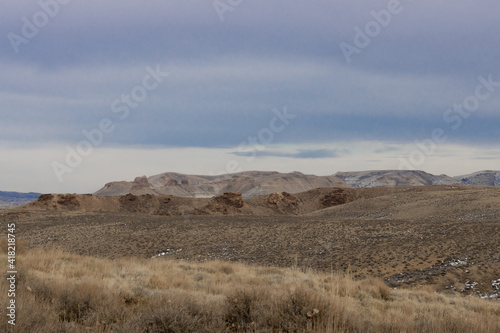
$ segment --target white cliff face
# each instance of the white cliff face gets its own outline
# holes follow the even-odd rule
[[[352,174],[342,177],[342,178],[344,181],[352,187],[355,188],[367,187],[369,185],[370,181],[365,179],[362,180],[362,175],[358,174]]]
[[[494,187],[495,186],[500,186],[500,171],[499,171],[495,173]]]
[[[334,175],[342,179],[353,188],[389,187],[402,186],[438,185],[458,185],[462,182],[445,175],[433,175],[423,171],[403,170],[379,170],[375,171],[345,172],[339,172]]]

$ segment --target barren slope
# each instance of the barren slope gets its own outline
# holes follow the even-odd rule
[[[307,213],[355,200],[359,197],[353,189],[333,188],[321,188],[294,194],[286,192],[277,192],[243,200],[241,194],[236,192],[228,192],[212,198],[191,198],[166,195],[137,195],[130,194],[119,196],[95,196],[90,194],[84,195],[71,194],[43,195],[36,201],[18,208],[19,210],[32,211],[58,211],[91,212],[137,213],[153,215],[244,215],[272,216],[277,215],[297,215]]]
[[[218,215],[222,214],[227,215],[232,215],[245,214],[252,215],[252,211],[244,206],[240,193],[229,193],[213,198],[189,198],[164,195],[155,195],[147,194],[138,196],[131,194],[120,196],[108,196],[102,197],[89,194],[84,195],[72,194],[59,194],[55,195],[47,194],[43,195],[36,201],[17,208],[18,210],[29,211],[51,211],[74,212],[99,212],[122,213],[135,213],[151,215]]]
[[[210,176],[188,175],[176,173],[166,173],[148,177],[138,177],[132,182],[114,182],[108,183],[101,189],[94,194],[98,196],[115,196],[129,194],[140,195],[147,194],[170,195],[185,197],[213,197],[228,192],[239,192],[245,198],[281,191],[297,193],[321,187],[349,187],[345,182],[334,176],[324,176],[306,175],[299,172],[288,173],[252,171],[218,176]]]
[[[36,201],[17,208],[21,210],[38,210],[61,211],[138,213],[154,215],[248,215],[265,216],[310,214],[314,216],[333,218],[375,218],[412,220],[423,219],[500,219],[500,190],[495,187],[469,186],[462,185],[458,186],[431,186],[353,189],[349,188],[321,188],[293,194],[288,192],[277,192],[245,199],[238,192],[228,192],[212,198],[193,198],[147,194],[143,195],[103,196],[67,194],[53,195],[49,194],[43,195]]]
[[[353,189],[323,188],[295,194],[280,192],[244,200],[237,193],[230,193],[214,198],[186,198],[148,195],[138,196],[105,197],[66,195],[44,195],[36,202],[16,209],[0,212],[0,221],[16,223],[16,236],[26,241],[30,247],[54,245],[74,253],[115,258],[128,256],[173,258],[196,261],[215,260],[228,260],[276,266],[299,266],[327,271],[336,270],[350,270],[356,278],[371,276],[385,277],[388,285],[395,287],[430,285],[439,290],[479,295],[483,297],[500,297],[500,290],[495,287],[500,279],[500,251],[497,244],[500,234],[500,189],[496,187],[468,186],[440,186]],[[161,216],[152,214],[177,215],[183,216]]]
[[[439,185],[462,184],[461,182],[446,175],[433,175],[423,171],[413,170],[378,170],[374,171],[341,172],[339,172],[333,175],[343,180],[352,187],[357,188],[385,187],[406,186]]]
[[[312,216],[319,216],[333,218],[368,218],[413,220],[424,219],[434,220],[445,219],[471,220],[492,219],[500,219],[500,189],[495,187],[473,186],[448,186],[442,185],[440,186],[429,186],[390,188],[359,189],[358,196],[368,198],[353,202],[347,205],[338,206],[311,213]]]
[[[486,171],[481,171],[466,175],[454,177],[455,179],[460,181],[464,184],[471,185],[494,186],[500,186],[500,171],[484,170]]]

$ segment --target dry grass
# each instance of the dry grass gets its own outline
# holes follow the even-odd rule
[[[133,256],[145,259],[164,252],[168,258],[199,261],[225,260],[274,267],[289,267],[296,264],[302,268],[310,268],[326,272],[351,269],[355,278],[377,277],[384,278],[401,273],[409,273],[413,279],[406,279],[405,286],[410,287],[428,284],[441,291],[449,291],[451,285],[459,291],[463,289],[467,280],[478,282],[482,292],[491,291],[491,281],[500,279],[500,255],[498,251],[499,219],[472,219],[468,220],[446,219],[397,220],[370,218],[329,218],[305,216],[260,217],[244,216],[194,216],[190,217],[138,215],[134,214],[101,214],[57,212],[53,214],[3,218],[5,222],[16,222],[17,227],[16,234],[25,240],[27,248],[56,246],[70,253],[114,259]],[[458,267],[448,266],[440,270],[425,270],[440,261],[452,258],[469,258],[467,265]]]
[[[425,290],[391,290],[379,279],[355,281],[348,275],[330,274],[270,267],[260,267],[219,261],[200,263],[189,263],[175,260],[124,258],[115,261],[71,254],[56,250],[37,249],[26,251],[18,256],[17,316],[15,332],[234,332],[500,332],[500,303],[473,298],[452,297]],[[1,279],[0,294],[7,295],[7,279]],[[0,326],[7,331],[12,328],[6,322],[6,316],[1,316]],[[5,253],[0,259],[6,263]]]

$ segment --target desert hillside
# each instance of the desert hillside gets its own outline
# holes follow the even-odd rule
[[[215,197],[207,198],[192,198],[167,195],[154,195],[150,194],[138,195],[129,194],[118,196],[97,196],[89,194],[84,195],[72,194],[44,194],[36,201],[27,204],[17,209],[28,211],[55,211],[92,212],[137,213],[155,215],[177,216],[188,215],[251,215],[262,216],[285,215],[299,215],[346,203],[371,194],[344,188],[319,188],[304,192],[293,194],[286,192],[278,192],[245,199],[237,192],[226,192]]]
[[[398,219],[412,221],[423,219],[439,220],[443,219],[474,220],[495,219],[500,220],[500,188],[480,186],[450,186],[442,185],[437,186],[402,187],[388,188],[357,189],[358,197],[367,198],[363,200],[357,200],[349,204],[325,209],[311,213],[312,215],[333,218],[361,218]]]
[[[38,200],[19,207],[18,210],[35,211],[112,212],[117,213],[138,213],[152,215],[181,216],[188,215],[252,215],[257,216],[296,215],[310,214],[317,216],[340,218],[387,218],[413,220],[421,218],[444,218],[471,219],[500,218],[500,190],[495,187],[434,185],[436,186],[363,188],[319,188],[299,193],[279,192],[244,199],[239,192],[227,192],[212,198],[193,198],[151,194],[137,195],[129,194],[118,196],[104,196],[69,194],[43,194]]]
[[[339,172],[333,175],[343,180],[352,187],[357,188],[387,187],[406,186],[439,185],[458,185],[462,182],[445,175],[434,175],[423,171],[415,170],[377,170],[375,171],[365,171],[343,172]]]
[[[95,257],[90,259],[71,257],[74,261],[89,260],[107,264],[119,262],[118,273],[110,273],[120,286],[125,275],[137,282],[138,274],[128,271],[133,260],[166,262],[165,266],[177,262],[181,270],[194,273],[188,289],[198,288],[206,277],[218,285],[225,274],[240,286],[240,278],[230,274],[240,268],[229,263],[257,265],[270,272],[276,272],[292,267],[309,272],[319,272],[322,282],[333,274],[347,274],[356,281],[357,296],[347,301],[342,293],[337,296],[351,305],[359,301],[350,315],[355,317],[366,303],[361,286],[373,284],[374,279],[385,282],[391,298],[380,307],[375,317],[383,316],[400,294],[396,289],[427,290],[432,297],[456,308],[454,304],[496,304],[500,296],[500,253],[497,245],[500,232],[500,188],[491,186],[451,185],[361,188],[321,188],[298,193],[279,192],[248,198],[236,192],[227,192],[212,198],[191,198],[153,194],[112,196],[77,195],[73,194],[43,195],[36,201],[20,207],[0,212],[0,223],[16,223],[16,239],[33,251],[34,264],[40,261],[40,249],[57,249],[65,252],[57,255],[65,259],[75,255]],[[38,268],[29,273],[43,278],[31,279],[25,281],[40,281],[24,286],[33,292],[31,307],[47,306],[56,314],[70,295],[77,295],[76,304],[90,295],[75,293],[80,287],[52,291]],[[158,278],[166,272],[156,268],[150,277],[141,274],[151,286],[151,294],[167,283],[169,293],[173,289],[168,283],[173,277]],[[410,295],[401,305],[405,310],[401,318],[413,314],[412,324],[421,313],[412,312],[417,304],[429,305],[429,298],[424,302]],[[215,267],[220,259],[227,262],[219,273],[198,276],[197,264]],[[300,316],[317,309],[326,314],[327,303],[320,308],[309,303],[295,313]],[[278,273],[271,273],[268,285],[279,291],[282,280]],[[51,270],[65,272],[78,279],[91,270],[86,263],[81,271]],[[131,297],[125,292],[116,296],[142,304],[144,295]],[[192,277],[181,276],[174,284],[174,289]],[[245,304],[258,304],[262,298],[245,295],[254,301]],[[263,313],[250,305],[246,313]],[[441,332],[441,327],[436,323],[430,331]],[[311,290],[321,290],[318,296],[324,293],[319,285],[313,285]],[[66,259],[53,262],[58,269]],[[272,306],[272,302],[263,306],[273,313]],[[101,277],[105,269],[100,267],[96,276]],[[223,309],[235,303],[221,302]],[[497,323],[499,313],[495,312],[492,322]],[[287,298],[293,307],[297,298]],[[456,318],[464,318],[465,313],[459,313]],[[99,306],[93,303],[91,312]],[[46,258],[56,258],[51,253]]]
[[[377,170],[371,171],[339,172],[330,176],[307,175],[299,172],[288,173],[253,171],[215,176],[191,175],[169,172],[149,177],[144,176],[138,177],[133,181],[117,181],[108,183],[102,188],[93,194],[97,196],[117,196],[129,194],[138,195],[170,195],[180,197],[203,198],[214,197],[227,192],[240,192],[245,199],[280,192],[285,192],[293,194],[324,187],[357,188],[396,187],[436,185],[472,185],[495,186],[500,185],[500,171],[484,171],[465,176],[451,177],[444,175],[434,175],[423,171],[395,170]]]
[[[214,197],[188,197],[154,194],[106,196],[67,194],[45,194],[35,201],[0,213],[0,221],[17,223],[17,237],[27,242],[29,248],[53,247],[80,255],[89,255],[114,259],[126,257],[175,259],[196,262],[222,260],[276,267],[298,267],[326,272],[350,272],[355,279],[380,278],[391,288],[420,288],[426,285],[439,292],[498,300],[500,296],[500,253],[498,249],[500,230],[500,188],[492,186],[454,185],[441,185],[360,188],[342,187],[323,187],[295,193],[283,191],[244,198],[240,192],[225,192]]]
[[[149,177],[138,177],[132,182],[121,181],[108,183],[94,194],[98,196],[115,196],[128,194],[141,195],[145,194],[170,195],[184,197],[212,197],[228,192],[239,192],[245,198],[279,192],[297,193],[321,187],[349,187],[345,182],[335,176],[324,176],[306,175],[299,172],[287,173],[252,171],[216,176],[189,175],[176,173],[165,173]]]
[[[500,186],[500,171],[484,170],[486,171],[481,171],[466,175],[458,176],[454,178],[460,181],[464,184],[471,185],[497,186]]]

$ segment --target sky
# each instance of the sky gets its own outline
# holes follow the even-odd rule
[[[93,193],[109,181],[132,180],[137,176],[174,172],[194,174],[219,174],[253,170],[294,171],[327,176],[340,171],[391,169],[414,169],[453,176],[500,167],[500,75],[499,2],[495,0],[390,1],[324,0],[149,0],[144,2],[128,0],[62,0],[6,1],[0,4],[0,190],[51,193]]]

